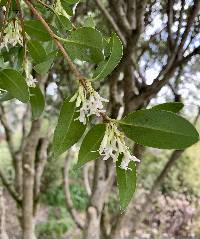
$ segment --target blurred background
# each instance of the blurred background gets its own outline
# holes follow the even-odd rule
[[[135,239],[200,238],[200,142],[185,150],[162,150],[144,147],[128,142],[134,153],[141,161],[137,166],[137,190],[126,212],[121,214],[115,176],[115,169],[110,163],[99,160],[89,163],[83,168],[79,170],[72,170],[77,161],[80,142],[57,160],[53,159],[51,153],[52,135],[57,122],[60,106],[63,100],[74,93],[77,87],[67,65],[61,56],[57,56],[48,74],[40,76],[33,72],[43,88],[46,99],[45,111],[38,121],[41,126],[37,133],[38,137],[37,143],[31,152],[35,154],[34,161],[35,176],[33,188],[34,192],[34,208],[35,234],[38,239]],[[81,2],[74,8],[75,13],[71,20],[77,26],[83,26],[95,27],[102,32],[108,38],[113,31],[117,32],[124,45],[124,56],[121,62],[114,72],[106,79],[94,84],[95,89],[104,97],[110,100],[107,109],[111,117],[119,119],[129,112],[167,102],[183,102],[185,106],[180,114],[184,116],[200,130],[200,11],[200,0],[194,0],[139,0],[86,0]],[[0,185],[1,189],[0,200],[0,218],[9,239],[20,239],[22,231],[20,223],[23,211],[20,197],[23,183],[23,158],[27,149],[26,143],[31,140],[29,131],[33,132],[33,124],[31,120],[30,107],[15,100],[0,103]],[[89,75],[97,66],[76,59],[75,62],[85,75]],[[15,61],[21,47],[17,47],[9,61]],[[52,15],[48,12],[43,12],[45,18],[52,22]],[[51,1],[43,1],[49,5]]]

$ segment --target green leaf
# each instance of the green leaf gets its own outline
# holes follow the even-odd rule
[[[118,186],[119,194],[121,209],[123,211],[125,210],[132,198],[136,188],[136,167],[135,162],[131,161],[129,164],[129,168],[131,169],[125,170],[120,167],[122,161],[123,155],[120,155],[118,160],[116,163],[117,184]]]
[[[118,64],[120,61],[122,57],[123,51],[123,47],[121,42],[118,36],[114,33],[111,38],[110,45],[111,43],[111,50],[110,54],[109,59],[101,63],[97,68],[94,73],[92,81],[97,80],[103,79],[107,76],[112,73],[112,72]]]
[[[1,92],[0,95],[0,103],[5,102],[3,101],[8,101],[14,98],[9,92]]]
[[[26,32],[31,38],[36,40],[45,42],[46,41],[50,41],[51,39],[51,38],[48,32],[43,25],[39,20],[29,20],[25,21],[25,30]]]
[[[79,2],[79,0],[61,0],[61,3],[64,9],[68,15],[72,16],[74,12],[73,10],[73,6],[74,8],[75,4]]]
[[[27,45],[28,47],[29,52],[31,56],[35,63],[39,63],[43,61],[46,57],[46,53],[44,48],[40,42],[36,40],[30,40]]]
[[[181,110],[184,106],[184,104],[180,102],[167,102],[169,103],[165,103],[157,105],[151,108],[154,109],[161,110],[170,111],[176,113],[180,112]]]
[[[198,141],[199,137],[198,133],[193,125],[185,119],[180,116],[168,111],[149,109],[151,110],[142,110],[132,113],[127,116],[121,121],[119,122],[122,129],[128,138],[133,140],[139,144],[152,147],[164,149],[183,149],[190,146]]]
[[[29,90],[25,79],[18,71],[11,69],[5,69],[0,71],[0,88],[1,88],[7,91],[15,98],[19,100],[24,103],[28,102],[29,100]]]
[[[56,18],[55,21],[56,25],[60,31],[65,31],[63,32],[69,31],[73,29],[72,24],[69,19],[62,15],[56,14]]]
[[[57,51],[55,51],[47,55],[46,59],[42,62],[34,66],[34,70],[41,75],[45,75],[48,72],[52,65],[57,54]]]
[[[32,112],[32,119],[38,119],[41,115],[44,110],[45,104],[45,100],[43,95],[39,87],[40,86],[35,86],[37,87],[31,87],[29,88],[30,92],[30,101]]]
[[[63,153],[72,146],[80,139],[83,134],[85,130],[86,126],[77,120],[76,119],[79,115],[76,108],[76,103],[74,102],[70,102],[67,100],[69,99],[65,100],[61,108],[61,109],[57,125],[54,133],[53,144],[53,148],[54,156],[57,157]]]
[[[83,28],[79,28],[71,33],[70,37],[66,40],[65,46],[72,59],[79,59],[85,61],[94,63],[98,63],[104,60],[103,49],[103,39],[101,33],[93,28],[85,27],[81,27]]]
[[[65,2],[71,5],[78,3],[80,0],[62,0]]]
[[[81,145],[78,158],[78,162],[76,166],[76,168],[80,168],[81,167],[86,163],[93,160],[97,159],[100,156],[98,151],[102,140],[104,136],[106,128],[107,127],[103,124],[100,124],[93,126],[86,135]]]
[[[86,27],[95,28],[96,26],[94,20],[92,16],[87,16],[86,20],[85,18],[84,26]]]

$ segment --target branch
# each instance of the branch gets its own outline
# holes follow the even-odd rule
[[[199,11],[200,7],[200,2],[199,0],[195,0],[194,4],[192,8],[188,17],[187,25],[183,34],[182,39],[178,48],[177,53],[179,55],[181,53],[188,36],[189,32],[190,33],[192,25]]]
[[[37,10],[31,3],[29,0],[24,0],[29,7],[33,13],[40,21],[44,26],[49,33],[51,37],[63,55],[65,59],[69,65],[69,67],[71,71],[75,76],[77,80],[79,80],[84,86],[84,81],[85,77],[81,74],[71,59],[63,46],[57,38],[57,37],[51,29],[40,13]]]
[[[85,188],[87,192],[88,195],[91,196],[92,192],[89,180],[89,172],[90,164],[88,164],[83,168],[83,172],[84,182]]]
[[[35,176],[34,193],[34,198],[35,204],[36,206],[39,199],[40,193],[41,180],[48,157],[48,152],[47,152],[49,144],[49,138],[51,137],[46,137],[48,138],[41,138],[39,141],[40,147],[39,151],[38,160],[36,163],[35,168]]]
[[[141,0],[137,1],[137,10],[136,14],[137,24],[137,28],[140,33],[143,31],[144,23],[144,18],[143,20],[145,10],[147,5],[147,0]]]
[[[181,59],[181,60],[177,62],[177,65],[183,65],[189,62],[193,56],[198,55],[200,54],[200,46],[196,48],[190,53],[186,56]]]
[[[7,142],[9,151],[12,158],[12,161],[14,161],[15,157],[15,152],[16,154],[14,147],[12,139],[12,131],[8,123],[8,121],[5,116],[5,110],[2,104],[0,107],[0,121],[3,127],[5,132],[6,142]]]
[[[183,16],[184,9],[185,5],[185,0],[181,0],[181,8],[180,12],[179,21],[178,27],[176,35],[177,35],[176,38],[175,42],[176,40],[176,48],[178,46],[179,40],[180,35],[182,26]]]
[[[131,29],[134,29],[132,30],[136,29],[136,20],[137,22],[136,15],[136,8],[137,8],[136,4],[136,0],[128,0],[127,3],[127,16],[130,23]]]
[[[64,186],[64,190],[65,196],[66,206],[72,218],[76,224],[79,229],[83,230],[84,226],[84,222],[80,220],[80,218],[75,209],[73,205],[69,188],[69,172],[70,164],[73,159],[72,151],[69,150],[65,159],[64,165],[63,176]]]
[[[1,169],[0,170],[0,177],[4,186],[5,186],[9,193],[19,206],[20,204],[21,206],[21,199],[14,189],[13,189],[11,184],[6,177]]]
[[[118,0],[117,1],[115,4],[118,15],[119,20],[122,26],[124,31],[125,31],[127,35],[130,35],[132,30],[131,27],[131,26],[128,20],[122,5],[122,1]]]
[[[110,14],[108,10],[104,7],[100,0],[95,0],[96,3],[98,7],[102,13],[106,18],[112,27],[118,35],[122,41],[125,46],[126,44],[126,40],[123,34],[117,24],[113,18]]]
[[[69,68],[79,82],[85,89],[88,93],[88,88],[86,83],[86,79],[81,73],[76,66],[61,43],[60,44],[59,38],[51,29],[48,24],[37,10],[31,3],[30,0],[24,0],[33,13],[40,21],[46,29],[57,46],[59,50],[60,50],[69,66]],[[110,119],[105,113],[101,112],[99,112],[100,116],[102,117],[103,121],[107,122],[111,120]]]
[[[171,54],[171,53],[173,46],[173,37],[172,33],[173,17],[173,2],[172,0],[168,0],[167,9],[168,20],[167,24],[168,34],[168,50],[170,54]]]

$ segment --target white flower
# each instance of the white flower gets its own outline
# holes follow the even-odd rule
[[[123,133],[119,131],[115,123],[112,122],[108,123],[106,127],[106,131],[103,139],[100,146],[99,151],[100,155],[104,155],[103,160],[108,160],[106,159],[112,158],[115,163],[118,159],[120,154],[123,155],[122,161],[120,167],[123,169],[127,170],[130,162],[131,161],[139,162],[139,158],[138,160],[135,156],[131,155],[129,147],[125,145],[125,137]]]
[[[105,112],[103,104],[103,102],[108,102],[108,100],[101,97],[92,87],[90,82],[88,81],[87,81],[85,86],[81,85],[79,87],[78,91],[70,101],[72,102],[76,100],[76,107],[78,108],[80,107],[79,111],[80,113],[80,117],[79,115],[78,120],[84,124],[86,124],[87,120],[87,116],[88,117],[92,115],[95,115],[99,117],[101,113]]]
[[[30,87],[36,87],[37,80],[33,78],[33,76],[31,74],[31,65],[27,59],[24,65],[24,70],[25,72],[27,85]]]
[[[5,13],[6,11],[6,6],[2,6],[2,9]]]
[[[29,87],[36,87],[36,83],[39,82],[35,79],[34,79],[32,75],[30,74],[28,78],[26,78],[27,84]]]
[[[3,41],[0,44],[0,50],[4,48],[5,47],[8,51],[8,46],[9,44],[13,46],[13,47],[19,44],[22,46],[23,46],[23,38],[21,34],[21,27],[17,20],[10,22],[7,26],[4,31]]]

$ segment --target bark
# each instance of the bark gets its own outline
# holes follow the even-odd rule
[[[33,213],[34,215],[34,185],[35,163],[35,156],[36,148],[38,143],[40,132],[41,122],[40,120],[36,120],[32,122],[32,124],[31,129],[28,136],[27,135],[26,143],[24,148],[23,157],[23,193],[22,214],[22,223],[23,235],[23,239],[35,239],[34,228],[35,223]]]
[[[85,225],[84,235],[83,239],[100,239],[101,237],[100,227],[103,208],[112,187],[114,179],[114,171],[113,162],[106,162],[106,163],[101,159],[100,159],[95,162],[94,178],[94,182],[91,199],[90,204],[87,210],[86,227]],[[108,165],[105,164],[108,163]]]
[[[0,189],[0,239],[9,239],[6,231],[6,214],[5,199],[3,195],[3,189]]]
[[[71,162],[74,158],[74,153],[72,149],[70,149],[67,154],[66,158],[65,158],[63,174],[63,180],[64,190],[65,196],[66,206],[71,216],[78,228],[82,230],[84,226],[84,223],[80,218],[75,208],[74,209],[73,200],[72,202],[69,186],[69,171]]]

